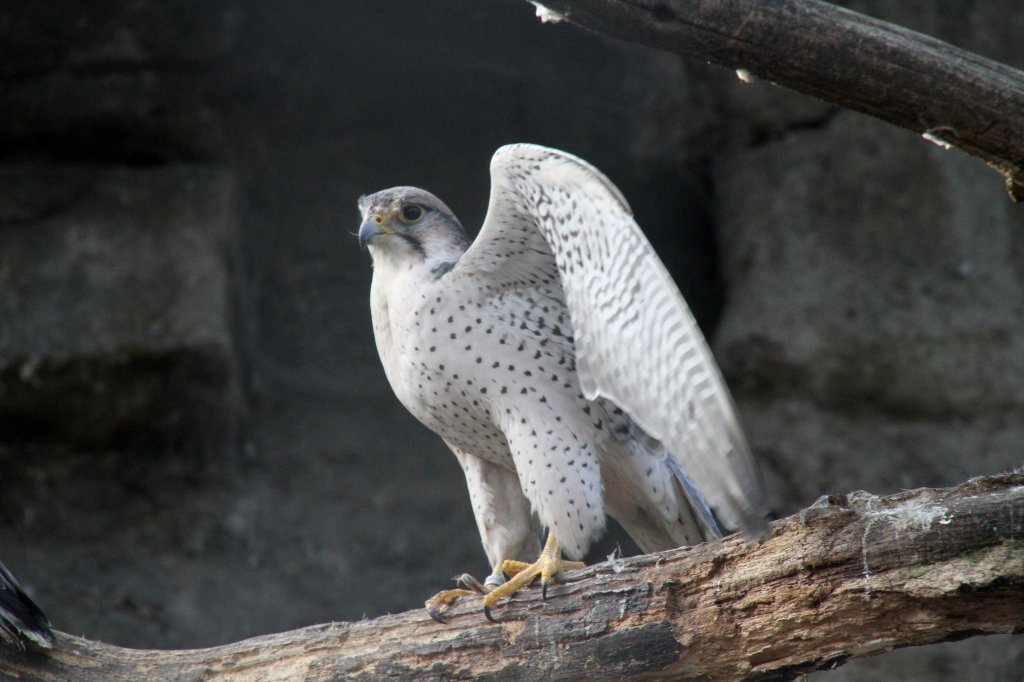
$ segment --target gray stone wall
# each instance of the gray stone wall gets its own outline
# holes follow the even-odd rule
[[[733,385],[753,445],[763,459],[772,496],[782,513],[791,513],[822,494],[859,489],[880,493],[922,486],[945,486],[977,475],[1020,467],[1024,450],[1024,215],[983,164],[861,115],[843,111],[766,84],[732,82],[725,89],[730,115],[730,141],[715,157],[719,239],[728,295],[715,343],[718,356]],[[1024,61],[1021,42],[1009,36],[1024,20],[1020,9],[1005,3],[908,3],[854,2],[853,8],[914,28],[1019,67]],[[822,679],[1013,679],[1024,667],[1024,648],[1020,638],[1006,637],[901,652],[849,666]]]
[[[354,241],[356,196],[398,183],[424,186],[445,198],[472,231],[486,210],[488,158],[499,144],[527,140],[562,147],[594,162],[620,186],[713,340],[781,514],[792,513],[824,493],[944,485],[1019,465],[1024,437],[1024,214],[1004,198],[999,177],[982,164],[885,125],[764,83],[744,84],[724,70],[536,21],[527,2],[357,4],[307,0],[273,7],[234,2],[111,2],[50,3],[0,9],[0,550],[59,629],[132,646],[204,646],[298,626],[413,609],[457,572],[486,570],[459,469],[440,443],[401,410],[379,368],[368,320],[369,263]],[[867,2],[850,5],[1024,68],[1024,12],[1011,0]],[[1024,668],[1024,644],[1010,636],[892,653],[819,676],[823,679],[1009,679]],[[614,532],[590,559],[632,543]]]

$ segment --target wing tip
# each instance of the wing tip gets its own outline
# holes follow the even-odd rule
[[[627,200],[614,183],[604,174],[590,163],[568,152],[554,148],[532,143],[511,143],[499,147],[492,156],[491,165],[492,177],[506,165],[518,161],[537,165],[540,171],[539,164],[549,161],[558,161],[569,164],[584,172],[588,178],[597,180],[629,216],[633,216],[632,210]]]

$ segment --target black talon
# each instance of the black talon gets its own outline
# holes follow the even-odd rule
[[[498,624],[498,621],[492,616],[490,608],[488,605],[484,605],[484,614],[487,619],[493,623]]]
[[[545,580],[542,580],[542,600],[546,601],[547,597],[547,592],[549,581]]]
[[[428,614],[432,619],[441,624],[448,624],[441,616],[439,612],[432,607],[426,607]]]

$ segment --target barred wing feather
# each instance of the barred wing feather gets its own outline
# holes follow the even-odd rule
[[[478,237],[460,261],[460,269],[478,271],[483,286],[551,288],[566,301],[572,321],[580,383],[587,399],[607,398],[622,409],[644,431],[663,443],[724,525],[754,536],[766,532],[766,500],[759,471],[738,422],[733,401],[702,335],[675,284],[635,221],[625,199],[609,180],[589,164],[569,154],[541,146],[518,144],[499,148],[491,162],[492,189],[487,216]]]

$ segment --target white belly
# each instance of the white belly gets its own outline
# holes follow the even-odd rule
[[[450,289],[433,282],[410,289],[415,294],[405,297],[389,297],[379,290],[375,279],[371,297],[373,322],[377,347],[388,379],[399,401],[422,423],[447,441],[469,452],[507,468],[514,468],[502,427],[502,414],[498,409],[502,393],[481,375],[494,370],[490,352],[486,348],[502,346],[494,318],[480,301],[452,297]]]

